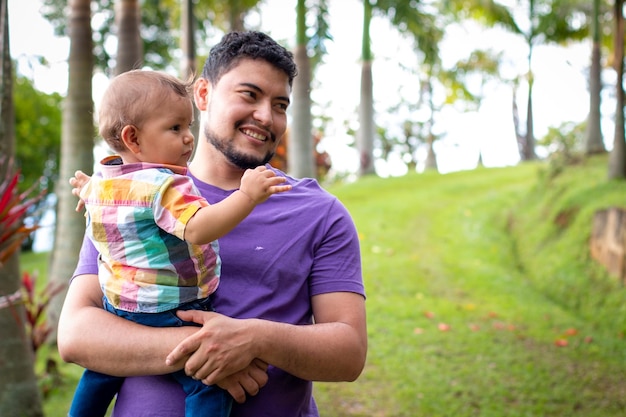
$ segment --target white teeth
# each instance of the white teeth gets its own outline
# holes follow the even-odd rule
[[[264,141],[266,140],[266,136],[264,135],[258,134],[252,131],[245,129],[242,130],[243,133],[252,137],[258,140]]]

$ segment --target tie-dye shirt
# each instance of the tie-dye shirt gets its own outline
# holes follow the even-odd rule
[[[81,192],[81,197],[85,203],[87,222],[87,234],[100,253],[98,273],[101,287],[108,301],[113,307],[130,312],[155,313],[177,308],[180,304],[207,297],[217,288],[221,266],[217,241],[204,245],[193,245],[183,240],[186,224],[196,211],[209,204],[201,196],[183,167],[143,163],[123,164],[120,156],[110,156],[101,161],[100,172],[94,175]]]

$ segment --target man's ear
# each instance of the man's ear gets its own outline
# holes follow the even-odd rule
[[[200,112],[205,111],[210,100],[210,96],[212,87],[210,82],[203,78],[199,78],[194,85],[194,99],[196,106]]]
[[[132,125],[126,125],[122,130],[121,134],[121,138],[127,149],[135,155],[141,151],[138,134],[138,131],[136,127]]]

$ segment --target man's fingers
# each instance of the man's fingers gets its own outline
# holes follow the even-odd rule
[[[182,341],[170,352],[166,358],[165,362],[167,366],[174,366],[182,362],[187,361],[191,354],[192,354],[197,350],[200,345],[200,340],[194,335],[188,337]],[[186,372],[188,375],[192,375],[193,373]],[[185,367],[187,371],[187,363]]]
[[[237,403],[241,403],[245,402],[246,394],[242,386],[236,381],[229,379],[224,380],[217,384],[219,387],[227,391],[233,398]]]
[[[190,356],[201,346],[202,339],[197,333],[188,337],[179,343],[166,358],[166,365],[172,366],[182,361],[187,361]],[[182,321],[193,322],[202,325],[205,323],[208,314],[214,314],[195,310],[178,310],[176,314]],[[185,367],[188,375],[192,375],[196,372],[193,368],[191,373],[188,369],[190,364],[188,362]]]
[[[178,310],[176,313],[179,318],[184,321],[191,322],[202,325],[206,322],[205,317],[203,312],[196,310]]]

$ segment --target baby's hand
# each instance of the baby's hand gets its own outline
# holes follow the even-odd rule
[[[250,198],[257,204],[261,203],[268,199],[273,194],[291,190],[291,185],[279,185],[286,182],[286,177],[277,176],[272,170],[268,170],[265,166],[259,166],[253,170],[249,169],[245,171],[241,181],[240,190]]]
[[[79,200],[75,209],[79,213],[84,207],[84,201],[80,197],[80,193],[85,184],[90,180],[90,176],[79,170],[75,172],[74,176],[69,179],[69,182],[72,187],[72,194],[80,199]]]

